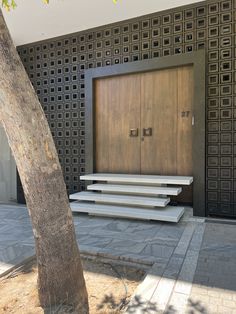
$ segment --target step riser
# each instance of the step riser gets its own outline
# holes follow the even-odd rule
[[[154,209],[156,208],[164,210],[169,203],[165,205],[160,205],[144,204],[146,205],[138,204],[134,204],[136,203],[131,204],[128,202],[117,202],[105,201],[107,202],[102,201],[98,201],[82,200],[78,200],[79,203],[99,204],[101,205],[122,206],[128,206],[132,208],[139,207],[137,208],[148,209]]]
[[[152,197],[152,198],[136,196],[131,196],[108,194],[92,192],[80,192],[70,196],[70,199],[75,200],[83,201],[87,201],[106,204],[106,203],[111,204],[127,205],[149,207],[164,207],[170,202],[170,198],[156,198]]]
[[[152,184],[160,184],[189,185],[193,182],[193,178],[185,176],[186,177],[180,176],[164,176],[142,175],[129,175],[109,174],[92,174],[88,175],[85,175],[80,177],[81,180],[96,181],[116,182],[119,183],[132,183],[137,184],[135,183]]]
[[[136,187],[137,186],[152,187],[167,187],[167,184],[153,183],[149,183],[135,182]],[[133,182],[127,182],[123,181],[125,182],[120,181],[116,183],[117,182],[111,181],[106,181],[106,184],[113,185],[113,184],[126,185],[126,186],[131,185],[131,186],[135,183]]]
[[[118,195],[131,196],[148,197],[166,198],[168,198],[169,195],[165,194],[147,194],[149,193],[144,194],[140,193],[126,192],[121,192],[123,193],[119,192],[107,191],[94,190],[94,192],[99,192],[105,195]]]
[[[130,195],[130,194],[143,195],[156,195],[154,196],[161,195],[172,195],[176,196],[180,194],[182,192],[182,188],[175,188],[165,187],[167,188],[159,187],[142,186],[124,185],[125,186],[120,185],[116,185],[112,184],[113,185],[103,184],[93,184],[86,187],[90,191],[101,191],[105,193],[111,193],[113,192],[118,194],[120,193]]]
[[[121,218],[132,218],[144,220],[153,220],[171,222],[178,222],[184,212],[184,208],[178,207],[174,207],[168,206],[165,211],[161,210],[151,210],[136,208],[132,208],[112,206],[89,204],[71,203],[71,208],[73,212],[83,213],[87,213],[93,215],[118,217]]]

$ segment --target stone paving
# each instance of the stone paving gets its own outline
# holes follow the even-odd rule
[[[195,309],[196,313],[212,313],[227,314],[236,313],[236,231],[236,225],[212,223],[207,223],[202,245],[200,250],[198,262],[193,282],[193,286],[187,308],[187,313],[191,313],[191,309]]]
[[[170,224],[162,223],[125,220],[110,218],[93,217],[81,214],[74,214],[74,220],[76,235],[79,242],[80,252],[88,254],[115,258],[128,261],[137,262],[150,266],[155,262],[167,262],[170,257],[177,246],[187,224],[184,220],[181,224]],[[32,230],[28,213],[24,205],[8,205],[0,204],[0,271],[7,270],[13,265],[19,263],[25,258],[32,256],[34,253],[34,242]]]
[[[153,314],[158,313],[172,314],[176,313],[191,314],[236,314],[236,274],[235,270],[236,260],[236,225],[213,223],[201,223],[187,225],[177,247],[166,265],[158,263],[154,264],[144,280],[138,288],[126,312],[138,314],[145,313]]]
[[[236,313],[236,274],[234,270],[236,263],[236,225],[213,223],[206,223],[204,219],[197,219],[192,217],[191,210],[187,210],[185,216],[178,224],[125,220],[110,218],[92,217],[80,214],[74,215],[75,229],[81,253],[116,259],[142,264],[149,269],[144,280],[139,286],[126,312],[130,314],[138,314],[145,313],[149,314],[160,313],[171,314],[178,313],[189,314],[202,313],[207,314]],[[0,204],[0,275],[34,254],[34,241],[28,213],[25,206],[14,204],[8,205]]]

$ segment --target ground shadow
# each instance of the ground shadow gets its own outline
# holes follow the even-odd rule
[[[107,294],[97,308],[99,310],[101,310],[108,307],[114,310],[117,310],[117,313],[121,313],[118,311],[123,311],[125,308],[125,313],[130,314],[134,314],[138,312],[138,313],[143,314],[154,314],[163,313],[163,310],[160,310],[155,302],[148,301],[143,299],[142,296],[136,296],[132,299],[130,303],[129,302],[128,304],[129,300],[122,299],[121,298],[120,303],[115,301],[114,297],[111,293],[109,296]],[[164,313],[167,314],[178,314],[178,311],[172,306],[167,306]]]
[[[209,313],[205,306],[204,306],[200,300],[195,301],[190,298],[188,300],[188,304],[186,312],[186,314],[207,314]]]
[[[19,264],[12,270],[3,277],[7,278],[13,278],[21,274],[26,274],[31,273],[36,266],[36,256],[33,256],[28,259],[20,264]]]
[[[130,304],[128,304],[129,300],[124,298],[117,301],[112,293],[109,295],[105,295],[101,303],[97,307],[98,313],[106,313],[112,313],[116,314],[120,313],[135,314],[138,310],[138,313],[143,314],[157,314],[161,313],[168,314],[180,314],[180,312],[172,306],[167,306],[164,312],[160,310],[155,302],[146,301],[140,296],[135,297]],[[207,314],[209,313],[205,307],[201,303],[201,301],[194,301],[190,299],[188,301],[188,310],[184,313],[189,314]],[[60,306],[51,307],[51,308],[44,309],[44,314],[68,314],[66,313],[74,314],[78,314],[73,311],[73,309],[67,306],[60,305]]]
[[[101,310],[105,308],[109,308],[113,310],[119,311],[124,310],[125,307],[126,309],[126,313],[133,314],[134,314],[138,309],[139,313],[147,314],[151,314],[158,313],[158,309],[155,303],[151,302],[146,302],[144,299],[143,301],[141,296],[135,296],[135,297],[129,305],[129,299],[123,298],[119,300],[119,302],[115,301],[115,297],[111,294],[109,295],[105,295],[103,300],[102,301],[97,307],[98,310]]]

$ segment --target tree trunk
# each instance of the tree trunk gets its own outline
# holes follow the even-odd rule
[[[47,121],[36,94],[27,75],[12,41],[0,8],[0,120],[4,128],[18,168],[19,174],[21,179],[32,224],[35,241],[38,267],[38,285],[40,302],[42,307],[58,306],[62,305],[73,306],[75,313],[88,313],[88,299],[74,228],[71,210],[69,204],[61,168],[54,143]]]

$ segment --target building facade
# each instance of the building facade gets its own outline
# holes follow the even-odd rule
[[[156,13],[60,37],[21,46],[17,48],[28,75],[37,93],[49,123],[63,170],[68,192],[72,193],[84,189],[84,185],[80,180],[80,175],[84,174],[86,166],[85,147],[85,133],[86,69],[109,67],[114,65],[139,62],[143,60],[157,59],[179,55],[190,54],[196,51],[201,50],[205,52],[206,62],[205,75],[206,87],[205,111],[206,115],[205,126],[205,136],[202,140],[206,142],[205,155],[205,215],[236,217],[236,58],[236,0],[223,0],[221,1],[207,1]],[[18,179],[17,190],[18,201],[23,201],[23,190]]]

